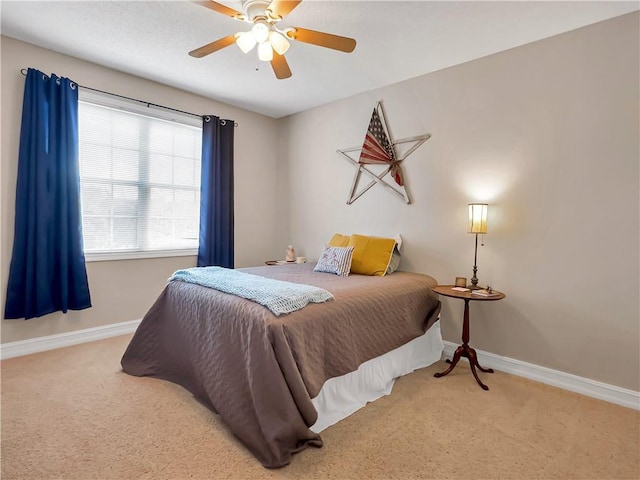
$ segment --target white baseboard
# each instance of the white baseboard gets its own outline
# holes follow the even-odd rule
[[[479,362],[483,367],[492,368],[507,373],[519,376],[581,394],[630,408],[640,410],[640,392],[623,388],[567,373],[543,367],[487,352],[476,350]],[[444,340],[445,349],[442,355],[446,358],[451,358],[458,345]],[[462,360],[469,361],[464,357]]]
[[[141,320],[133,320],[124,322],[64,333],[7,343],[0,345],[0,359],[4,360],[9,358],[31,354],[53,349],[75,345],[131,333],[135,331]]]

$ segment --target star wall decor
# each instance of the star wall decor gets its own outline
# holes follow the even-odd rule
[[[430,138],[430,134],[423,135],[396,140],[391,139],[381,102],[378,102],[374,108],[362,146],[336,150],[357,167],[356,168],[347,204],[351,204],[375,185],[379,184],[408,204],[411,203],[405,184],[402,169],[402,162],[420,146]],[[363,174],[370,180],[366,185],[360,185]],[[400,153],[399,145],[403,145],[407,149]],[[391,176],[391,180],[386,179],[387,175]],[[356,152],[360,152],[355,159]]]

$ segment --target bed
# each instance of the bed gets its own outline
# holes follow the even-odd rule
[[[280,468],[290,463],[293,454],[310,446],[322,447],[320,431],[356,410],[363,404],[388,392],[394,378],[441,359],[442,345],[438,321],[440,308],[438,297],[431,289],[437,282],[428,275],[400,272],[380,277],[353,274],[345,277],[313,271],[313,263],[239,269],[244,272],[290,282],[312,285],[328,290],[335,298],[325,303],[313,303],[286,315],[276,316],[263,306],[249,300],[191,283],[169,282],[141,322],[122,358],[122,369],[131,375],[156,377],[178,383],[220,416],[231,431],[266,468]],[[344,403],[352,396],[344,394],[349,385],[361,385],[362,377],[379,378],[383,371],[390,378],[361,392],[360,400]]]

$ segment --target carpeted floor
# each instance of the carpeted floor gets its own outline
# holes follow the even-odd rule
[[[498,372],[481,376],[491,388],[487,393],[478,387],[465,364],[457,367],[449,376],[437,380],[432,374],[446,367],[443,362],[397,380],[392,394],[377,401],[322,433],[324,448],[310,448],[294,456],[291,465],[279,470],[265,470],[228,432],[220,420],[182,388],[161,380],[133,377],[121,372],[119,362],[130,335],[2,361],[1,435],[1,479],[81,479],[377,479],[640,479],[640,412]]]

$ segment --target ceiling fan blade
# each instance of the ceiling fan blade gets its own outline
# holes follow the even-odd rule
[[[229,16],[238,20],[244,20],[245,16],[241,13],[236,10],[219,3],[212,0],[206,0],[204,1],[194,1],[192,2],[198,4],[222,14]]]
[[[310,30],[298,27],[294,27],[287,30],[286,33],[289,38],[302,42],[324,47],[349,53],[355,49],[356,43],[354,39],[312,30]]]
[[[280,55],[275,52],[274,51],[273,58],[270,63],[277,78],[279,79],[283,79],[291,77],[292,73],[286,60],[284,55]]]
[[[213,42],[196,49],[189,52],[189,55],[193,57],[200,58],[215,52],[234,43],[235,43],[236,39],[235,35],[229,35]]]
[[[284,17],[300,4],[302,0],[272,0],[267,9],[273,16],[278,17]]]

